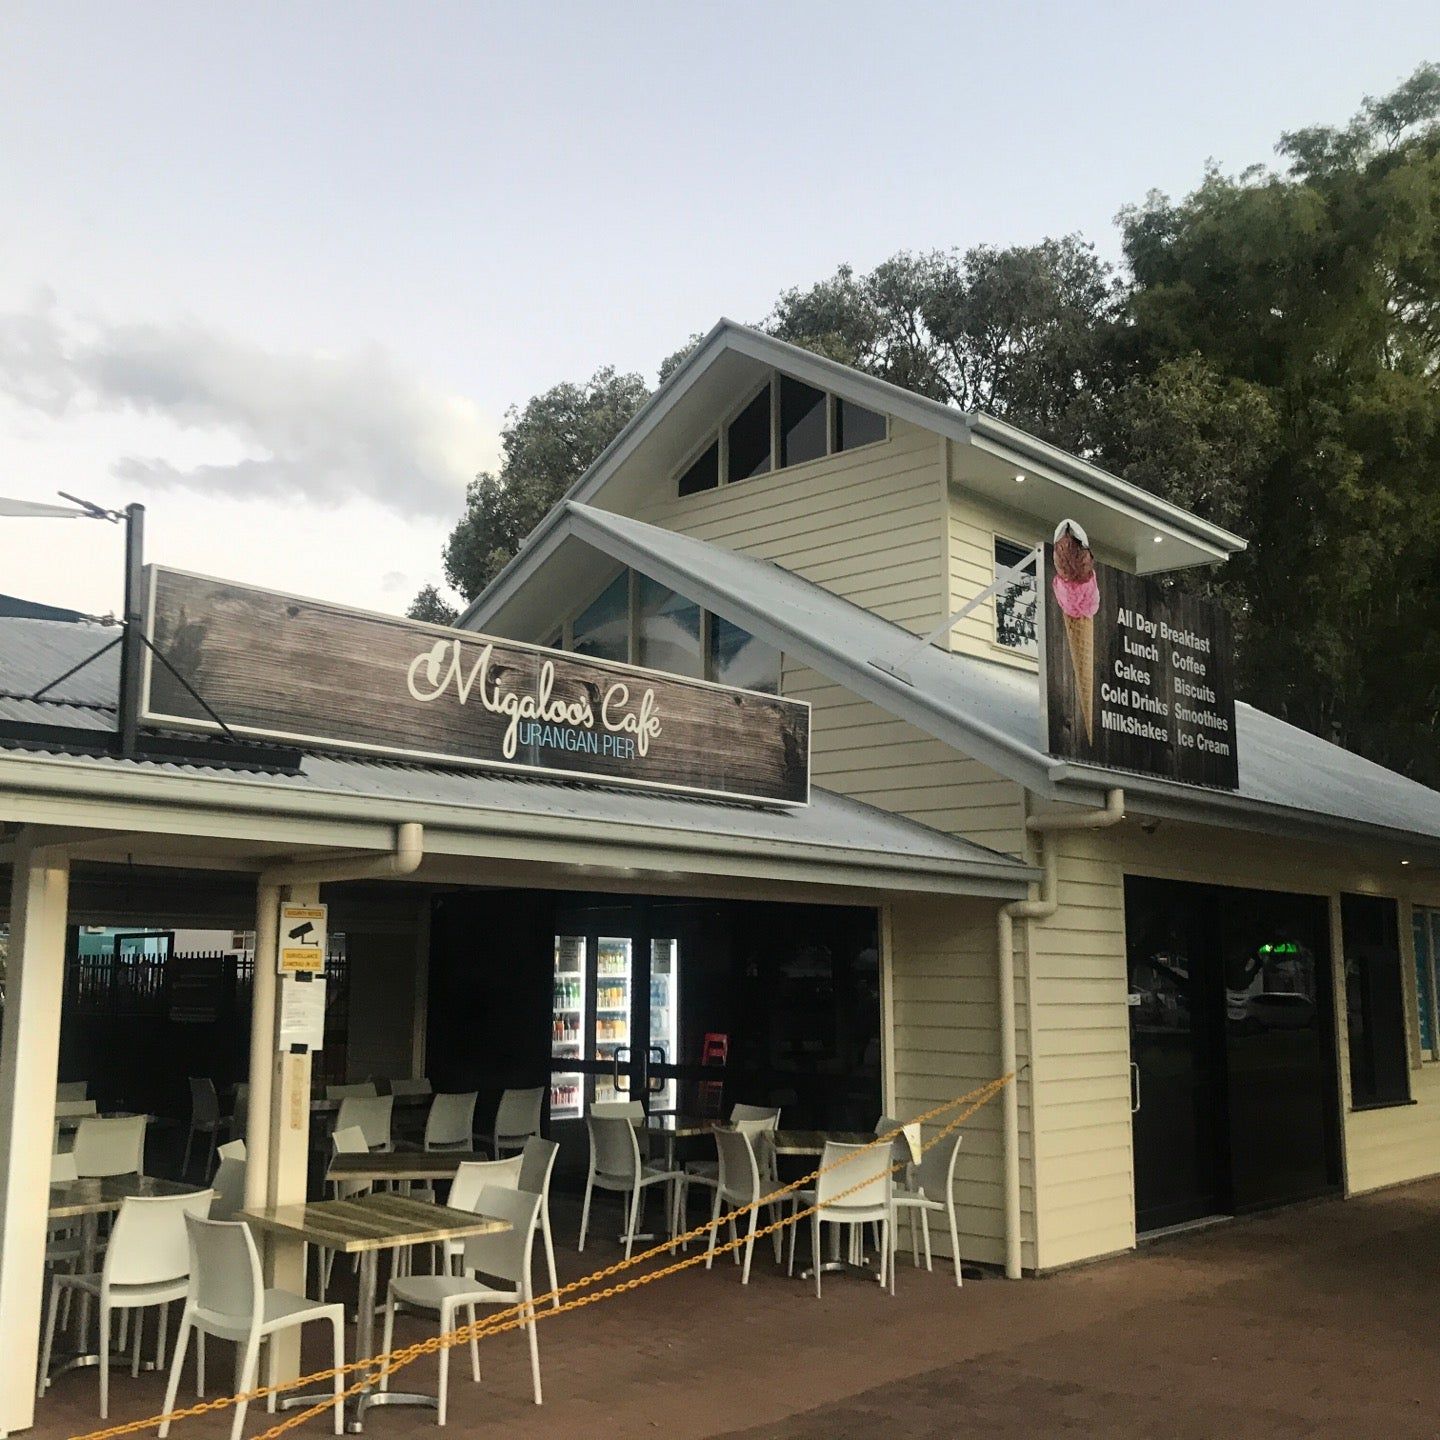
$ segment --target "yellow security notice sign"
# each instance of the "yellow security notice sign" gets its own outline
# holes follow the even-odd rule
[[[327,950],[327,906],[323,904],[304,904],[282,903],[280,908],[279,959],[278,969],[281,974],[309,973],[318,975],[324,973]]]

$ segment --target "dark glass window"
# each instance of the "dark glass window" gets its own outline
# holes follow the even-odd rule
[[[629,572],[622,572],[573,623],[573,653],[609,660],[624,662],[629,659]]]
[[[729,482],[741,481],[771,470],[771,443],[770,390],[767,385],[730,425],[727,476]]]
[[[637,632],[639,647],[638,664],[669,673],[702,678],[701,639],[701,614],[699,606],[645,576],[638,577],[638,602]]]
[[[780,466],[801,464],[825,456],[827,452],[826,419],[826,393],[783,375],[779,380],[780,390]]]
[[[1341,898],[1346,988],[1351,1102],[1355,1107],[1405,1103],[1410,1099],[1397,903],[1392,899],[1346,894]]]
[[[998,644],[1031,655],[1037,654],[1037,591],[1035,570],[1033,566],[1018,579],[996,592],[995,599],[995,637]],[[994,544],[994,561],[997,574],[1020,563],[1031,552],[1025,547],[997,537]]]
[[[712,617],[710,640],[711,678],[718,683],[770,694],[778,694],[780,678],[780,654],[775,649],[717,615]]]
[[[886,436],[886,420],[884,415],[835,397],[835,425],[834,450],[838,452],[883,440]]]
[[[719,447],[718,440],[708,447],[686,470],[678,479],[678,494],[682,497],[717,487],[719,482]]]

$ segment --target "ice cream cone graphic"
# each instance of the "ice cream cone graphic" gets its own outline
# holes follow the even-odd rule
[[[1055,532],[1053,551],[1055,574],[1052,580],[1052,589],[1063,616],[1071,665],[1075,680],[1078,705],[1087,743],[1094,744],[1094,619],[1099,607],[1099,592],[1093,557],[1084,530],[1073,521],[1063,521]]]

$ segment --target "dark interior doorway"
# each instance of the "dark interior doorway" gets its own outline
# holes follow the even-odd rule
[[[1126,877],[1126,904],[1136,1217],[1141,1232],[1221,1213],[1236,1213],[1328,1193],[1340,1187],[1340,1174],[1328,909],[1324,898]]]
[[[881,1109],[880,992],[877,915],[867,908],[532,891],[470,891],[437,898],[432,915],[427,1070],[437,1090],[478,1090],[478,1116],[488,1116],[506,1086],[546,1086],[548,1132],[562,1143],[562,1167],[572,1170],[584,1153],[583,1117],[596,1100],[639,1099],[650,1109],[722,1115],[736,1102],[779,1104],[788,1126],[870,1129]]]

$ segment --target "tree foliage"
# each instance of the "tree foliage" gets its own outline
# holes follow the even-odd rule
[[[408,618],[437,624],[450,625],[458,618],[458,610],[444,598],[433,583],[427,583],[420,590],[405,612]]]
[[[574,481],[586,470],[650,394],[642,377],[603,368],[582,384],[562,383],[533,398],[521,409],[511,408],[502,431],[502,459],[499,472],[481,472],[467,487],[466,510],[443,548],[443,568],[448,583],[468,601],[478,594],[517,551],[521,542]]]

